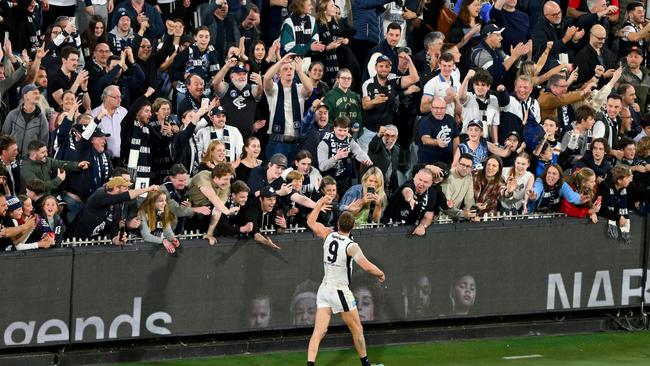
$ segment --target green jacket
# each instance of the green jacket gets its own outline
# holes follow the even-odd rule
[[[329,109],[329,119],[330,125],[337,118],[341,116],[345,116],[349,118],[352,124],[357,123],[361,126],[363,126],[362,121],[362,106],[360,96],[356,93],[349,89],[348,89],[347,93],[343,92],[339,87],[335,87],[324,96],[323,103],[327,105]]]
[[[46,162],[35,161],[28,159],[23,159],[21,162],[20,174],[21,184],[18,190],[21,193],[25,193],[26,188],[26,184],[32,180],[37,179],[44,181],[46,190],[45,194],[49,194],[54,190],[60,186],[63,181],[57,176],[59,167],[63,169],[67,172],[72,171],[78,171],[82,170],[78,166],[78,162],[58,160],[47,157]]]

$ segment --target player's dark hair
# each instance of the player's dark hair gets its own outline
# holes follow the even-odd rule
[[[355,223],[355,219],[352,213],[345,211],[339,216],[338,223],[338,227],[339,231],[343,233],[347,233],[351,232],[354,227]]]

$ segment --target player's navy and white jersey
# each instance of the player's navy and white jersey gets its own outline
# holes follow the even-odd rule
[[[348,237],[335,232],[328,234],[323,244],[324,262],[324,276],[322,284],[326,286],[343,287],[349,286],[352,273],[352,263],[353,257],[348,255],[348,248],[355,245],[358,249],[358,244]]]

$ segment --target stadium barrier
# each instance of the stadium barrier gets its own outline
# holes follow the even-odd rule
[[[108,246],[71,246],[57,249],[4,253],[0,258],[4,279],[0,285],[0,316],[1,348],[11,348],[118,340],[246,332],[264,329],[291,329],[311,326],[315,315],[315,293],[322,277],[322,241],[305,232],[277,236],[275,240],[283,249],[276,251],[252,242],[223,239],[213,248],[201,240],[185,240],[175,255],[170,255],[158,245],[144,243],[122,247]],[[366,256],[386,272],[387,282],[382,286],[373,278],[357,269],[351,279],[362,319],[366,323],[382,323],[432,319],[625,308],[640,305],[644,277],[646,224],[642,218],[634,217],[632,221],[632,244],[606,237],[606,223],[592,224],[580,219],[556,218],[433,225],[424,238],[410,236],[411,227],[377,227],[353,232]]]

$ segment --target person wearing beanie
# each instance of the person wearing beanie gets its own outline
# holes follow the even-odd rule
[[[27,243],[30,236],[39,226],[39,219],[36,215],[30,216],[27,220],[23,221],[23,205],[19,198],[15,196],[3,196],[0,200],[0,214],[2,214],[3,208],[6,207],[5,213],[2,216],[2,228],[0,231],[5,231],[3,238],[0,241],[0,249],[9,250],[26,250],[42,248],[48,248],[54,244],[54,238],[49,235],[43,235],[38,241]]]
[[[27,84],[21,88],[21,93],[22,101],[17,108],[10,111],[2,125],[1,134],[10,135],[16,139],[20,156],[23,158],[28,158],[28,150],[27,146],[30,142],[35,140],[47,145],[49,141],[49,134],[48,123],[45,115],[38,105],[40,98],[40,93],[36,84]]]

